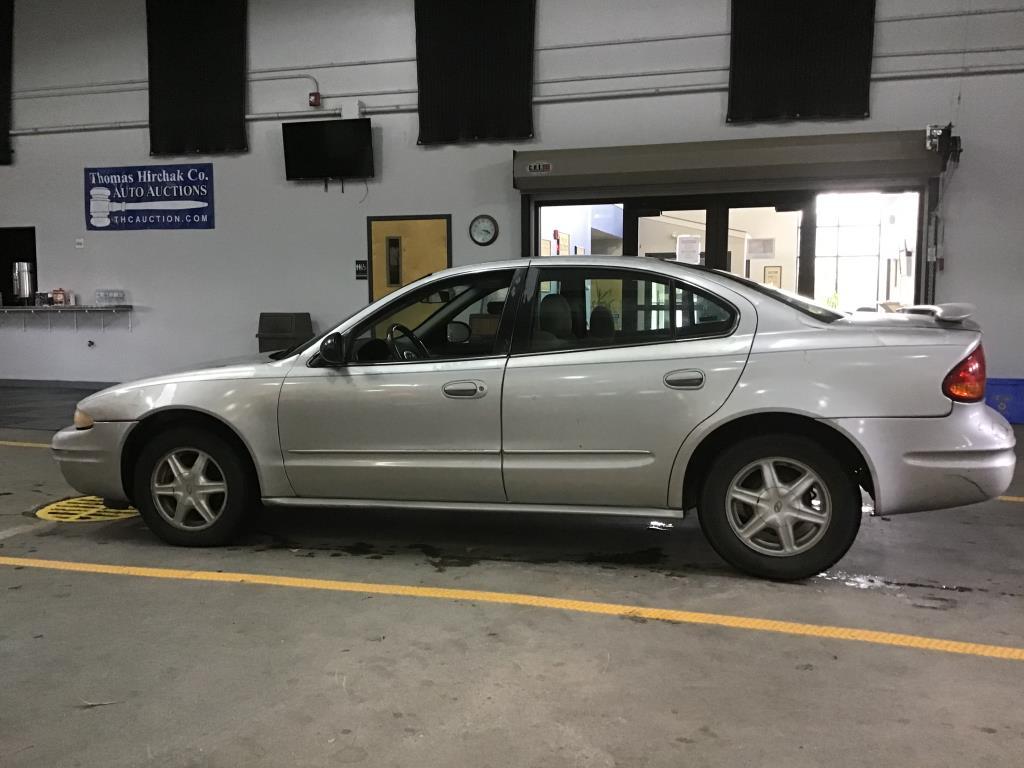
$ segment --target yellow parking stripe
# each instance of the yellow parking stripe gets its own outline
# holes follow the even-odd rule
[[[304,589],[514,605],[622,617],[638,618],[850,641],[984,657],[1024,661],[1024,648],[991,645],[888,632],[729,615],[576,600],[523,594],[390,584],[354,582],[248,573],[197,571],[0,556],[0,565],[88,573],[189,581],[249,584]]]
[[[1001,501],[1008,502],[1024,503],[1024,496],[1001,496],[997,498]]]
[[[10,441],[0,440],[0,446],[27,448],[49,448],[51,444],[47,443],[22,442],[20,441]]]

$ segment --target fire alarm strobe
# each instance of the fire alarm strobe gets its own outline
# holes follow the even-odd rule
[[[107,227],[110,223],[110,213],[122,212],[132,210],[183,210],[205,208],[209,206],[207,202],[184,200],[172,200],[130,203],[110,202],[110,189],[105,187],[91,187],[90,192],[90,223],[96,227]]]

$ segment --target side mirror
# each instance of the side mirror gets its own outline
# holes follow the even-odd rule
[[[325,337],[320,344],[319,351],[320,356],[328,365],[337,366],[343,365],[347,362],[346,358],[345,339],[340,333],[334,332]]]
[[[449,343],[454,343],[459,344],[467,342],[470,338],[472,334],[470,326],[465,323],[458,321],[453,321],[448,323],[446,330],[446,338]]]

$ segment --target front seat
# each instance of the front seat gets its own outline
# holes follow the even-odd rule
[[[533,347],[540,349],[561,349],[569,346],[569,341],[572,337],[572,318],[570,306],[565,297],[559,294],[549,294],[542,299],[539,308],[538,324],[533,335]]]
[[[590,317],[589,336],[595,343],[606,344],[611,343],[614,339],[615,330],[613,313],[608,308],[602,305],[594,306]]]

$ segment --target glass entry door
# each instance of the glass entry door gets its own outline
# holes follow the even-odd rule
[[[890,193],[823,193],[817,197],[814,298],[841,311],[887,311],[915,302],[915,251],[918,235],[920,194],[916,192]]]
[[[655,215],[640,216],[638,222],[638,255],[692,264],[705,264],[707,252],[707,209],[693,209],[691,210],[665,210]]]
[[[792,292],[797,292],[797,275],[800,251],[801,227],[803,216],[802,210],[780,210],[774,206],[738,207],[729,209],[729,231],[730,271],[758,283]]]

